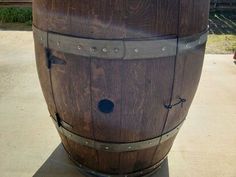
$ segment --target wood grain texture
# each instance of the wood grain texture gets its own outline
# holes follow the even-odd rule
[[[154,154],[157,147],[156,146],[150,148],[138,151],[129,152],[125,152],[121,154],[120,159],[120,172],[124,173],[128,173],[136,171],[139,171],[145,168],[152,166],[152,160],[153,154]]]
[[[175,127],[185,119],[194,97],[198,86],[201,74],[204,59],[205,49],[205,45],[202,45],[202,46],[193,50],[184,53],[178,54],[177,58],[174,85],[173,91],[172,104],[178,102],[178,98],[180,97],[184,98],[188,101],[187,102],[183,104],[182,108],[181,105],[174,107],[169,111],[167,121],[165,126],[164,133],[168,132],[169,131]]]
[[[156,24],[156,28],[158,32],[157,36],[170,35],[177,35],[178,31],[178,25],[179,5],[179,0],[158,0],[156,1],[157,5],[157,11],[156,9],[157,15]]]
[[[122,89],[122,113],[120,129],[121,129],[121,138],[120,136],[122,142],[126,142],[139,141],[140,139],[140,131],[142,127],[142,120],[144,108],[145,92],[145,83],[146,61],[140,61],[136,62],[132,61],[130,62],[124,62],[122,72],[123,70]],[[135,167],[138,151],[134,152],[127,152],[121,153],[120,162],[121,167],[121,171],[124,173],[132,172]]]
[[[156,164],[156,163],[161,161],[169,152],[173,144],[176,137],[175,135],[174,137],[173,137],[162,143],[158,146],[154,154],[152,159],[152,163],[153,165]]]
[[[48,0],[35,0],[32,2],[33,16],[33,25],[34,25],[39,28],[43,30],[48,31],[48,19],[49,9],[50,1]]]
[[[122,82],[121,84],[122,68],[122,60],[115,61],[111,61],[103,60],[95,58],[91,58],[91,103],[93,120],[94,134],[94,138],[98,140],[112,142],[120,142],[120,135],[121,105],[121,101],[122,97],[121,92]],[[88,27],[89,37],[94,38],[104,38],[108,39],[119,38],[124,38],[124,23],[122,19],[123,11],[123,0],[113,0],[105,1],[97,0],[93,0],[88,3],[90,8],[89,19],[89,23]],[[99,165],[100,171],[109,173],[113,174],[115,173],[119,173],[120,153],[110,153],[101,151],[97,153],[99,161]],[[114,109],[112,113],[106,114],[102,112],[98,109],[98,105],[99,101],[104,99],[108,99],[114,103]],[[112,11],[109,9],[113,9]]]
[[[46,51],[44,47],[37,41],[35,39],[35,51],[37,68],[41,86],[43,91],[44,96],[46,100],[48,107],[48,109],[51,115],[54,116],[57,111],[57,109],[56,105],[54,101],[54,96],[51,83],[51,72],[47,67],[47,60]],[[69,144],[68,140],[65,136],[58,132],[59,134],[64,147],[70,154],[73,149]]]
[[[119,167],[120,163],[120,153],[113,152],[109,152],[102,151],[98,152],[99,163],[98,161],[99,168],[99,172],[100,171],[103,173],[113,174],[117,174],[121,173],[121,171]]]
[[[71,29],[70,24],[71,24],[70,19],[70,12],[71,2],[66,0],[59,0],[61,1],[56,0],[52,0],[48,2],[52,2],[48,5],[48,8],[50,13],[48,15],[48,31],[52,31],[60,33],[70,33]]]
[[[66,62],[66,65],[52,65],[51,70],[52,84],[55,100],[57,107],[57,111],[63,121],[67,122],[69,124],[73,127],[73,131],[81,136],[89,138],[94,138],[93,133],[93,129],[91,111],[90,89],[90,61],[87,59],[82,57],[78,58],[78,56],[66,54],[60,52],[52,51],[52,55]]]
[[[94,126],[95,138],[102,141],[116,142],[120,142],[120,133],[121,105],[121,61],[109,61],[97,59],[92,59],[91,64],[91,81],[92,103],[92,113],[94,120]],[[102,112],[98,109],[98,105],[99,101],[104,99],[108,99],[115,103],[115,106],[113,112],[108,114]]]
[[[178,34],[180,37],[187,36],[194,34],[199,33],[207,29],[208,23],[209,12],[210,4],[210,0],[180,0],[179,27],[179,34]]]
[[[36,58],[39,75],[43,91],[51,114],[58,113],[63,120],[72,126],[73,132],[81,136],[105,142],[130,142],[146,140],[159,136],[177,126],[186,116],[197,88],[202,69],[205,45],[184,53],[180,53],[175,57],[157,58],[125,61],[121,60],[106,60],[91,57],[87,58],[52,50],[51,53],[60,60],[65,61],[66,65],[53,64],[50,73],[45,66],[46,57],[44,49],[36,42]],[[206,29],[208,16],[209,0],[89,0],[63,0],[59,1],[53,0],[35,0],[33,4],[34,12],[34,25],[40,29],[66,35],[97,39],[131,39],[138,40],[146,38],[178,36],[182,37],[196,34]],[[160,161],[169,151],[174,141],[175,137],[155,147],[138,151],[118,153],[99,151],[77,144],[61,135],[62,142],[73,158],[84,165],[101,172],[115,174],[129,173],[147,168]],[[114,104],[113,112],[106,114],[101,112],[98,108],[98,103],[103,99],[110,99]],[[178,102],[178,97],[186,98],[187,102],[182,106],[177,106],[170,110],[165,109],[164,104]]]
[[[174,80],[172,97],[171,104],[173,104],[179,101],[179,98],[183,98],[188,101],[181,106],[173,107],[168,113],[168,115],[163,133],[167,132],[175,127],[186,118],[189,109],[192,102],[197,89],[201,74],[204,56],[205,50],[205,44],[202,47],[194,49],[190,51],[179,53],[176,58],[175,72],[175,76]],[[184,0],[180,0],[179,22],[178,33],[179,37],[187,36],[197,34],[207,29],[208,22],[209,4],[210,4],[209,0],[205,1],[205,0],[196,1],[198,0],[192,0],[188,1]]]
[[[98,158],[97,151],[94,150],[94,149],[84,146],[81,145],[72,141],[67,138],[67,142],[69,146],[69,150],[71,157],[74,160],[87,167],[91,169],[98,170],[96,171],[102,170],[99,167],[99,163]]]
[[[178,22],[176,19],[178,15],[178,0],[104,0],[92,0],[88,1],[84,0],[61,0],[60,2],[55,0],[34,0],[33,5],[35,10],[34,14],[35,24],[37,24],[39,28],[45,29],[48,23],[48,30],[75,36],[95,38],[120,39],[127,38],[134,38],[153,37],[167,35],[176,35]],[[125,20],[127,24],[123,24]]]
[[[51,115],[54,115],[56,111],[56,107],[54,102],[53,93],[51,87],[50,71],[48,70],[47,66],[46,53],[46,49],[41,45],[39,41],[35,40],[35,50],[37,69],[39,78],[44,97],[47,103],[48,109]]]

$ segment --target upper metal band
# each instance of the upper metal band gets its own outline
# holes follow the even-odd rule
[[[66,123],[62,122],[58,123],[53,117],[52,119],[53,121],[56,126],[57,130],[62,134],[71,140],[81,145],[82,145],[98,150],[106,151],[111,152],[125,152],[132,151],[149,148],[155,146],[159,145],[159,144],[164,142],[173,137],[179,132],[179,130],[183,124],[183,122],[180,124],[175,128],[169,132],[167,133],[152,139],[137,142],[125,143],[117,143],[103,142],[83,137],[68,130],[70,126],[65,127],[64,125],[68,125]]]
[[[182,38],[159,39],[133,40],[100,40],[84,38],[74,37],[64,35],[50,32],[46,32],[39,29],[33,26],[34,35],[36,40],[40,41],[46,48],[52,49],[66,53],[78,55],[86,57],[90,57],[106,59],[122,59],[126,60],[137,59],[148,59],[164,57],[175,56],[179,52],[191,49],[203,44],[207,41],[207,31],[196,35]]]

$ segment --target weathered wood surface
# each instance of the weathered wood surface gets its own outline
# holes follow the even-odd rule
[[[32,5],[32,0],[0,0],[0,7],[31,7]]]
[[[121,60],[104,60],[97,58],[85,58],[52,50],[53,55],[65,61],[67,65],[53,65],[49,71],[44,64],[46,54],[36,40],[36,54],[39,76],[50,113],[57,112],[65,122],[72,125],[74,133],[96,140],[110,142],[130,142],[151,139],[171,130],[185,119],[197,88],[200,77],[203,61],[205,45],[189,52],[179,54],[175,57],[171,57],[125,61]],[[88,0],[72,0],[68,1],[44,0],[35,0],[33,4],[34,25],[41,30],[81,37],[99,39],[138,39],[158,37],[181,37],[190,36],[206,30],[208,24],[209,0]],[[118,153],[99,151],[79,145],[61,135],[64,146],[74,159],[87,166],[98,171],[112,174],[123,173],[128,173],[146,168],[155,164],[167,155],[174,141],[174,137],[157,146],[139,151]],[[98,102],[104,98],[112,100],[115,105],[114,111],[109,114],[101,113],[97,107]],[[187,103],[169,110],[164,107],[165,103],[176,103],[180,96],[187,99]]]
[[[236,0],[211,0],[211,9],[214,10],[231,10],[236,9]],[[20,7],[24,6],[31,7],[32,5],[32,0],[0,0],[0,7]]]

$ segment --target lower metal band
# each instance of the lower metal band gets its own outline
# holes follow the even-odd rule
[[[52,119],[53,121],[56,126],[57,130],[63,135],[67,137],[69,139],[81,145],[89,147],[98,150],[110,152],[126,152],[139,150],[153,147],[159,145],[159,144],[164,142],[173,137],[178,133],[180,129],[183,124],[183,122],[169,132],[158,137],[147,140],[137,142],[125,143],[116,143],[104,142],[86,138],[74,133],[70,131],[62,125],[66,125],[66,123],[62,122],[58,123],[53,117]]]
[[[121,59],[125,60],[140,59],[152,59],[164,57],[176,56],[177,53],[192,49],[202,45],[207,41],[207,30],[203,32],[189,37],[177,38],[172,36],[168,36],[164,38],[159,37],[159,38],[146,39],[136,40],[105,40],[74,37],[55,33],[43,31],[33,26],[34,36],[35,40],[39,41],[44,47],[67,53],[86,57],[90,57],[106,59]]]
[[[146,177],[151,175],[159,170],[163,162],[166,160],[167,156],[166,156],[159,162],[152,166],[140,171],[132,172],[134,173],[122,174],[115,175],[113,174],[106,174],[99,172],[96,171],[84,166],[73,159],[71,155],[69,155],[69,158],[77,165],[79,169],[83,174],[87,174],[92,176],[103,177],[138,177],[143,176],[141,177]]]

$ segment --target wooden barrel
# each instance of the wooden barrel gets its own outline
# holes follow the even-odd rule
[[[55,123],[63,144],[70,157],[82,171],[99,176],[141,176],[155,171],[166,157],[170,150],[176,136],[187,115],[198,85],[202,68],[207,35],[209,0],[63,0],[59,1],[53,0],[34,0],[33,5],[34,33],[37,68],[43,92],[52,118]]]

